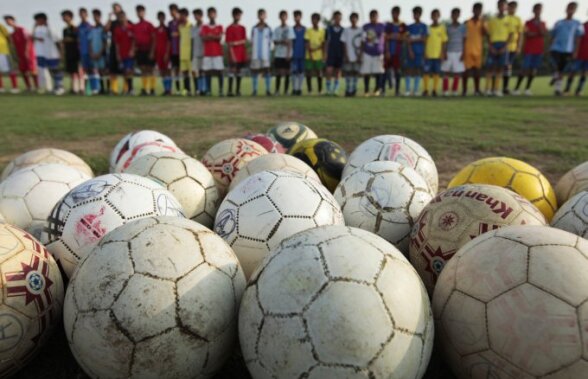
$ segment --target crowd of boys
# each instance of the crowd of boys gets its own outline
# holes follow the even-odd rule
[[[566,18],[559,21],[549,31],[542,17],[542,4],[533,6],[533,17],[525,23],[517,14],[518,2],[499,0],[495,14],[484,19],[482,3],[474,4],[472,17],[462,23],[460,9],[452,9],[450,22],[442,23],[440,10],[432,10],[430,25],[423,22],[423,8],[415,7],[412,11],[413,23],[402,23],[400,6],[392,8],[390,21],[382,24],[377,10],[370,11],[368,22],[361,26],[358,13],[351,13],[348,27],[342,27],[343,14],[335,12],[324,28],[320,14],[311,14],[311,26],[304,26],[302,11],[293,11],[294,24],[290,26],[288,11],[279,12],[279,26],[273,29],[268,25],[266,10],[257,11],[257,22],[249,32],[241,23],[243,11],[236,7],[232,12],[233,21],[226,29],[218,23],[216,8],[189,10],[173,4],[169,6],[169,22],[165,12],[158,12],[156,25],[147,20],[145,6],[135,6],[137,22],[132,22],[119,4],[113,4],[111,13],[104,19],[99,9],[78,9],[79,22],[74,23],[74,13],[68,9],[60,13],[65,26],[61,37],[54,35],[48,25],[47,14],[39,13],[34,16],[34,27],[30,33],[17,23],[12,15],[3,17],[10,30],[0,24],[0,92],[5,92],[2,76],[9,76],[13,92],[18,92],[17,69],[21,74],[26,90],[64,94],[64,75],[69,76],[70,92],[76,94],[135,94],[134,77],[141,75],[140,95],[154,95],[156,91],[156,73],[161,77],[164,95],[211,95],[213,77],[218,79],[218,94],[225,95],[224,75],[228,75],[227,96],[240,96],[243,75],[251,75],[253,97],[260,92],[259,78],[263,78],[263,89],[268,96],[281,94],[302,95],[306,78],[306,92],[336,96],[340,90],[340,77],[345,79],[345,96],[356,96],[359,78],[363,76],[365,96],[382,96],[389,89],[399,96],[404,78],[404,96],[468,95],[471,80],[474,95],[501,96],[511,94],[531,94],[533,79],[547,62],[553,69],[552,85],[556,95],[582,94],[588,69],[588,22],[584,24],[574,18],[578,5],[573,1],[566,6]],[[518,75],[515,83],[510,83],[516,65]],[[486,75],[485,88],[481,88],[484,71]]]

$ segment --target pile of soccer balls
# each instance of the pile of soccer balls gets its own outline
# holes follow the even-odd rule
[[[441,193],[435,161],[420,144],[403,136],[382,135],[364,141],[349,156],[338,143],[318,137],[310,128],[294,122],[280,124],[265,133],[224,140],[211,147],[200,161],[185,154],[169,137],[154,131],[141,131],[124,136],[110,155],[110,174],[94,177],[91,168],[74,154],[59,149],[39,149],[16,157],[3,171],[0,183],[0,264],[2,295],[0,306],[0,376],[10,376],[31,362],[61,321],[73,355],[85,373],[93,378],[210,378],[226,370],[228,360],[245,362],[228,377],[285,378],[422,378],[428,369],[434,343],[457,378],[587,378],[588,366],[588,161],[569,171],[554,188],[536,168],[511,158],[488,158],[467,165]]]

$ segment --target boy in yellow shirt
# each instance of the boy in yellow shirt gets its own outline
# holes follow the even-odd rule
[[[191,95],[191,82],[192,60],[192,26],[189,20],[189,11],[187,8],[183,8],[178,12],[180,13],[178,30],[179,36],[179,69],[183,77],[184,88],[182,92],[183,96]]]
[[[445,25],[439,23],[440,15],[440,11],[437,9],[433,10],[431,15],[432,21],[426,41],[425,54],[425,65],[424,88],[423,96],[425,97],[429,95],[429,88],[430,80],[433,79],[433,85],[432,96],[436,98],[440,78],[442,61],[446,59],[446,44],[448,40],[447,31]]]
[[[11,61],[10,40],[10,35],[8,31],[4,26],[0,24],[0,93],[5,92],[2,79],[3,75],[7,74],[10,78],[12,86],[12,93],[18,93],[17,77],[15,72],[12,67]]]
[[[305,65],[307,76],[307,84],[308,94],[312,93],[312,76],[317,77],[318,91],[319,95],[322,91],[322,73],[324,66],[324,53],[326,38],[326,31],[319,26],[321,18],[320,14],[316,13],[311,15],[312,26],[306,30],[305,34],[306,48],[306,58]]]
[[[521,50],[524,30],[524,24],[521,18],[516,15],[518,4],[515,0],[508,3],[508,13],[507,17],[511,25],[513,35],[512,39],[508,45],[508,57],[503,79],[503,91],[505,95],[510,95],[509,82],[513,72],[513,66],[515,61]]]
[[[508,60],[508,46],[513,37],[513,30],[510,19],[506,16],[507,0],[499,0],[497,4],[498,8],[498,14],[490,19],[487,24],[488,55],[487,64],[487,68],[486,91],[488,96],[503,96],[503,92],[498,90],[501,77]]]

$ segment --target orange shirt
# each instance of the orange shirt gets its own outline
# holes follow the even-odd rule
[[[477,21],[471,19],[466,22],[466,35],[465,52],[470,55],[480,56],[483,54],[484,36],[484,22],[481,18]]]

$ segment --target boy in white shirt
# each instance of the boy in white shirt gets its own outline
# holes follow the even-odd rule
[[[40,88],[49,91],[53,90],[56,95],[61,95],[65,92],[62,85],[63,75],[60,69],[61,57],[60,52],[57,46],[57,39],[48,27],[47,16],[45,13],[39,13],[34,15],[35,24],[32,35],[37,58],[37,62],[39,73]]]
[[[258,77],[260,74],[264,77],[265,83],[266,95],[271,96],[270,85],[271,87],[270,60],[272,39],[272,31],[265,21],[267,15],[265,9],[260,9],[258,12],[258,23],[252,28],[251,47],[251,66],[253,86],[253,96],[257,96],[258,86]]]
[[[357,91],[358,76],[359,76],[361,64],[360,60],[363,29],[357,26],[359,19],[359,15],[356,13],[352,13],[350,17],[351,27],[345,28],[341,37],[341,40],[344,44],[344,61],[343,70],[346,86],[346,91],[345,96],[348,97],[355,96]]]
[[[295,38],[294,29],[286,24],[288,17],[288,13],[284,10],[278,15],[282,24],[274,29],[274,43],[275,47],[274,54],[274,66],[276,78],[275,93],[277,96],[280,91],[282,77],[286,78],[285,79],[284,94],[288,94],[290,81],[290,77],[292,53],[292,43]]]

